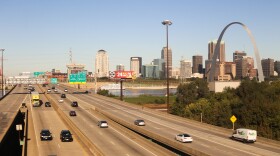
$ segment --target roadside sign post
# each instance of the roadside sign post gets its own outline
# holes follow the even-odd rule
[[[20,131],[22,130],[22,126],[23,125],[20,124],[16,125],[16,129],[19,133],[19,140],[21,141]]]
[[[233,115],[230,119],[233,124],[233,131],[234,129],[234,123],[236,122],[237,118]]]
[[[110,71],[109,74],[110,78],[119,79],[120,81],[120,100],[123,101],[123,81],[127,79],[135,79],[136,77],[133,71]]]

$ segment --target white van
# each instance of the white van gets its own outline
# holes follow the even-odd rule
[[[248,129],[242,128],[238,128],[240,129],[236,129],[233,133],[231,137],[232,139],[239,140],[245,142],[250,142],[254,143],[257,139],[257,131],[255,130]]]

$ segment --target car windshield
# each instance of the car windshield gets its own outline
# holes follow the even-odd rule
[[[41,131],[41,134],[44,135],[49,135],[50,133],[50,131],[46,130]]]
[[[183,134],[184,137],[189,137],[191,136],[187,134]]]

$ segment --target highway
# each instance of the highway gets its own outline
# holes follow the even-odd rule
[[[171,152],[166,150],[159,146],[155,148],[156,145],[147,140],[143,139],[136,135],[132,136],[133,137],[129,136],[125,133],[115,124],[109,121],[109,128],[99,128],[97,125],[97,121],[105,119],[101,115],[95,112],[90,112],[91,105],[85,102],[83,102],[73,96],[73,94],[66,94],[66,98],[63,103],[58,104],[60,109],[64,112],[67,117],[70,110],[75,110],[78,116],[69,117],[74,124],[81,130],[83,134],[87,136],[92,143],[105,155],[127,155],[125,156],[133,155],[138,156],[155,155],[153,156],[160,155],[176,155]],[[51,95],[54,101],[58,101],[60,99],[60,94],[48,94]],[[78,101],[79,107],[73,107],[70,105],[72,101]],[[62,88],[57,91],[64,92]]]
[[[229,139],[231,134],[231,130],[209,125],[161,112],[120,101],[115,99],[93,94],[73,94],[76,89],[61,85],[56,87],[59,93],[54,93],[52,89],[51,93],[45,92],[52,86],[42,87],[36,86],[36,91],[42,92],[39,97],[43,102],[50,101],[53,107],[45,107],[44,104],[39,107],[31,107],[30,94],[22,87],[17,87],[7,96],[0,102],[0,139],[2,140],[4,135],[19,109],[21,103],[26,102],[29,111],[28,140],[27,156],[43,155],[71,155],[75,156],[88,155],[112,155],[137,156],[156,155],[160,156],[171,155],[175,155],[175,149],[191,155],[223,155],[227,156],[240,155],[252,155],[275,156],[280,155],[280,146],[279,142],[266,140],[259,137],[257,142],[253,144],[247,144]],[[74,142],[61,142],[59,136],[61,129],[69,129],[72,133],[74,138]],[[174,140],[175,135],[181,133],[189,133],[195,140],[191,143],[182,143]],[[53,140],[49,141],[41,141],[39,132],[43,129],[49,129],[53,135]],[[135,131],[173,148],[174,150],[169,150],[156,144],[130,130]],[[101,128],[96,125],[99,120],[106,120],[109,124],[109,128]],[[137,126],[133,124],[135,119],[144,119],[147,126]],[[57,102],[61,97],[61,93],[66,93],[66,97],[62,103]],[[71,101],[78,101],[79,107],[71,107]],[[75,110],[78,116],[69,116],[69,110]],[[64,88],[68,88],[68,92],[64,92]]]
[[[38,149],[38,155],[42,156],[49,155],[60,155],[64,156],[73,155],[87,155],[87,154],[83,149],[77,140],[75,136],[76,135],[73,135],[74,141],[72,142],[61,142],[60,138],[60,134],[61,130],[66,130],[69,128],[63,122],[54,110],[53,107],[45,107],[44,104],[42,106],[38,107],[32,107],[30,100],[28,100],[28,109],[30,110],[33,124],[35,138],[31,138],[36,140],[36,145]],[[48,129],[52,132],[53,140],[47,141],[41,141],[40,138],[40,131],[43,129]],[[43,102],[44,103],[49,100],[43,95],[45,94],[40,94],[40,98]],[[35,90],[39,90],[38,86]]]
[[[231,136],[231,131],[220,128],[213,126],[196,122],[171,115],[147,109],[142,110],[140,107],[122,102],[114,99],[96,95],[91,94],[87,95],[83,94],[71,94],[77,98],[75,100],[88,105],[91,105],[92,109],[98,110],[102,113],[108,116],[113,119],[120,120],[120,122],[141,133],[143,132],[152,137],[156,135],[164,139],[167,139],[170,146],[175,145],[180,150],[188,152],[192,152],[193,150],[201,152],[208,155],[262,155],[275,156],[280,154],[280,144],[271,144],[264,142],[259,141],[253,144],[247,144],[229,139],[230,134]],[[185,144],[174,141],[174,136],[179,133],[187,133],[191,134],[194,140],[192,143]],[[144,119],[147,126],[139,127],[133,125],[133,121],[139,118]]]

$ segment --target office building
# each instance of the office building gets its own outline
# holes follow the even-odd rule
[[[106,51],[101,49],[101,50],[98,51],[96,55],[95,62],[95,74],[97,74],[97,77],[109,77],[109,59],[108,55]]]
[[[142,72],[143,78],[151,78],[156,79],[154,78],[159,78],[159,66],[151,64],[146,64],[148,65],[143,65],[142,68]]]
[[[124,71],[125,69],[124,65],[122,64],[120,64],[116,66],[116,71]]]
[[[192,72],[191,61],[187,60],[181,60],[180,63],[180,78],[190,78],[192,76]]]
[[[221,81],[228,81],[233,80],[236,76],[236,64],[233,62],[221,62],[219,65],[220,73],[218,77],[218,80]]]
[[[208,44],[208,60],[212,60],[212,58],[214,54],[215,49],[217,42],[217,40],[212,40],[214,41],[209,41]],[[225,62],[225,43],[226,42],[222,41],[220,43],[220,49],[217,57],[217,61],[220,62]]]
[[[203,66],[202,61],[203,63],[203,57],[200,55],[196,55],[192,57],[192,64],[193,62],[192,69],[192,73],[203,73]]]
[[[238,79],[242,79],[246,77],[254,77],[254,71],[251,70],[254,69],[254,59],[252,57],[248,56],[243,56],[242,58],[235,60],[236,66],[236,78]]]
[[[263,74],[265,78],[269,78],[269,77],[274,75],[274,59],[267,58],[269,59],[262,59],[261,61],[263,72]]]
[[[141,75],[142,62],[142,58],[140,57],[131,57],[130,60],[130,70],[134,72],[135,76],[138,77]]]
[[[242,59],[244,55],[245,57],[247,54],[243,51],[235,51],[233,54],[233,62],[234,62],[239,59]]]
[[[164,72],[165,67],[165,63],[164,59],[154,59],[152,64],[155,65],[159,66],[158,67],[159,73],[159,78],[161,79],[165,78],[165,70]]]
[[[170,67],[167,67],[167,47],[163,47],[162,51],[161,52],[161,59],[164,59],[165,63],[165,67],[164,71],[165,73],[165,77],[167,77],[167,72],[168,70],[169,78],[172,76],[172,51],[170,47],[168,50],[168,66]]]
[[[274,64],[274,68],[275,70],[278,74],[280,77],[280,61],[275,61]]]

